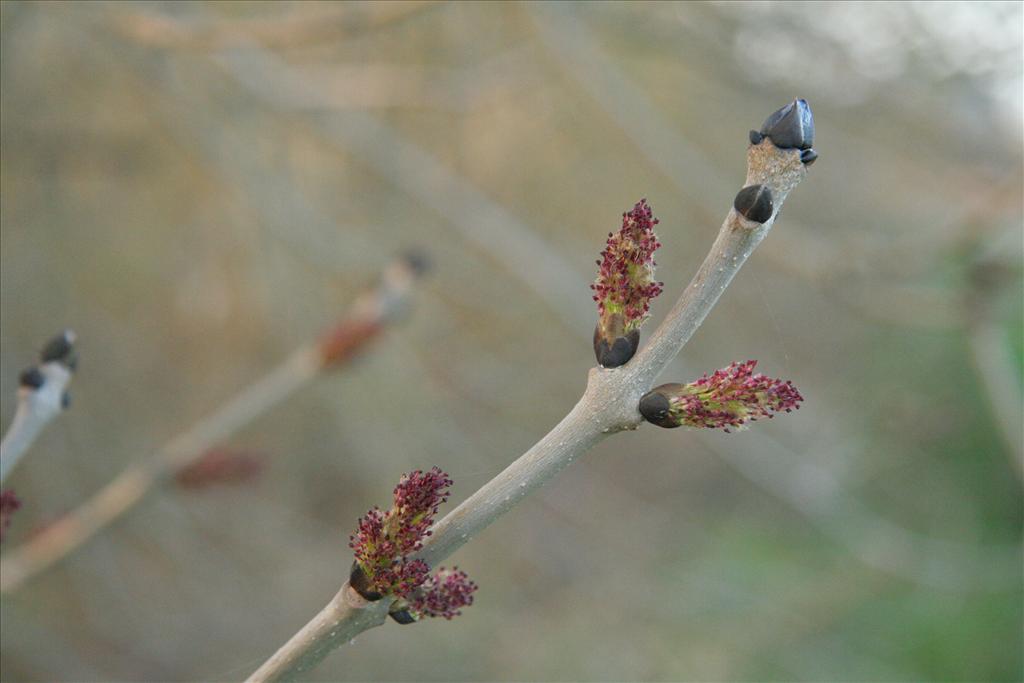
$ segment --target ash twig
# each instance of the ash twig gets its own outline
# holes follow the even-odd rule
[[[807,175],[799,149],[779,149],[767,137],[748,149],[748,172],[744,187],[759,184],[771,189],[774,210],[762,224],[749,219],[731,207],[705,261],[647,345],[628,363],[615,369],[591,368],[585,393],[568,415],[534,446],[437,523],[417,557],[435,567],[533,491],[542,486],[607,435],[637,428],[642,420],[637,405],[659,375],[694,334],[745,261],[770,230],[787,195]],[[247,679],[251,682],[290,680],[319,663],[332,650],[362,632],[384,622],[391,599],[362,604],[351,598],[355,591],[346,583],[326,607]]]

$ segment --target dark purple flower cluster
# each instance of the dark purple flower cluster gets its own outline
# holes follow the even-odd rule
[[[406,597],[413,593],[427,578],[429,574],[429,566],[425,561],[418,559],[412,560],[403,557],[392,561],[390,566],[377,568],[371,577],[371,584],[376,592],[383,594],[389,594],[399,597]]]
[[[0,541],[2,541],[6,531],[10,524],[13,514],[21,507],[22,503],[16,496],[11,488],[0,493]]]
[[[365,574],[374,592],[407,598],[428,579],[429,566],[422,560],[409,557],[422,548],[423,540],[431,534],[430,528],[441,504],[447,501],[449,488],[453,482],[446,473],[435,467],[426,472],[419,470],[403,475],[393,492],[393,505],[387,512],[375,507],[359,520],[357,531],[351,536],[349,545],[354,551],[356,561]]]
[[[726,367],[683,386],[683,390],[670,398],[670,415],[683,426],[730,429],[762,417],[772,418],[775,412],[790,412],[798,407],[803,398],[792,382],[774,379],[753,371],[758,361],[749,360],[743,363],[735,362]]]
[[[631,211],[623,214],[622,226],[617,233],[609,233],[605,248],[600,254],[602,258],[596,262],[600,268],[598,277],[591,287],[594,291],[593,299],[597,302],[603,330],[609,331],[616,326],[607,319],[612,316],[621,316],[625,333],[638,329],[648,316],[650,301],[661,293],[664,283],[653,281],[654,267],[653,252],[661,246],[653,229],[658,223],[645,199],[641,199]]]
[[[478,588],[477,584],[469,579],[465,572],[454,567],[450,570],[442,568],[432,576],[428,577],[411,600],[410,609],[417,618],[428,617],[442,617],[449,620],[461,614],[461,608],[473,604],[473,594]]]

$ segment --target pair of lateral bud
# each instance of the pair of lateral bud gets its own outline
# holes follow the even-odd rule
[[[413,560],[419,563],[425,575],[417,580],[421,583],[402,595],[397,595],[388,612],[389,616],[398,624],[405,625],[413,624],[423,617],[444,617],[450,619],[461,614],[461,608],[472,604],[472,594],[477,590],[477,585],[469,579],[466,573],[454,567],[450,570],[442,569],[432,575],[426,575],[429,569],[425,562]],[[386,594],[381,591],[356,559],[352,564],[349,577],[349,587],[361,597],[369,602],[375,602],[384,598]]]
[[[400,594],[391,593],[396,598],[389,608],[389,615],[397,624],[406,625],[414,623],[425,617],[440,617],[449,620],[462,614],[461,609],[473,604],[473,595],[479,586],[470,580],[467,574],[456,566],[449,569],[442,568],[430,574],[427,564],[421,560],[414,560],[405,567],[411,568],[415,567],[413,581],[416,585],[406,580],[406,589]],[[349,586],[365,600],[374,601],[382,599],[384,595],[356,560],[350,573]],[[421,570],[423,575],[418,575]]]
[[[349,583],[350,587],[364,599],[370,602],[376,602],[383,598],[383,594],[374,589],[373,585],[366,573],[360,566],[357,561],[353,561],[350,572]],[[394,609],[388,613],[395,622],[404,625],[415,623],[415,619],[406,607]]]
[[[359,566],[358,562],[354,561],[351,568],[349,582],[350,587],[363,598],[370,602],[378,601],[385,596],[374,589],[372,583],[364,570]],[[397,600],[389,612],[389,616],[398,624],[404,625],[415,624],[417,620],[403,600]]]
[[[39,364],[29,367],[19,375],[19,385],[24,391],[35,392],[42,388],[47,380],[45,368],[48,363],[56,363],[73,373],[77,369],[78,356],[74,346],[76,335],[72,330],[65,330],[49,340],[44,346],[39,355]],[[70,406],[70,394],[65,390],[61,396],[61,407],[65,409]]]
[[[658,222],[643,198],[631,211],[623,214],[622,226],[618,233],[610,233],[604,250],[600,253],[598,278],[591,287],[598,305],[599,319],[593,337],[593,347],[597,361],[603,368],[615,368],[626,364],[636,353],[640,340],[639,327],[647,320],[650,301],[662,291],[663,283],[653,281],[654,267],[653,253],[660,245],[653,229]],[[778,148],[800,150],[800,160],[809,167],[819,156],[813,148],[814,126],[812,113],[805,99],[797,99],[769,115],[759,131],[750,131],[749,139],[752,146],[768,142]],[[677,420],[680,395],[690,402],[695,392],[691,390],[681,392],[684,385],[663,385],[646,396],[640,410],[648,420],[663,427],[677,427],[688,422]],[[769,222],[776,211],[771,189],[762,183],[743,187],[735,196],[733,206],[736,212],[747,220],[760,224]],[[753,375],[753,361],[742,364],[735,364],[718,372],[744,373],[749,382],[764,381],[764,375]],[[700,426],[735,426],[724,416],[702,416]],[[676,395],[674,417],[669,417],[669,398]],[[778,404],[792,406],[788,396]],[[719,381],[727,381],[723,374]]]

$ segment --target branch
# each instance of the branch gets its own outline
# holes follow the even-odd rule
[[[734,208],[729,210],[719,234],[701,267],[644,349],[631,362],[615,369],[591,368],[585,393],[565,418],[529,450],[432,527],[433,533],[416,556],[434,567],[537,488],[541,487],[586,451],[612,433],[636,429],[642,420],[637,406],[654,381],[696,331],[740,268],[771,228],[787,195],[806,175],[804,160],[808,158],[800,149],[779,149],[766,137],[749,147],[746,186],[761,184],[771,189],[773,200],[769,212],[758,216],[763,222],[748,219]],[[361,607],[345,597],[354,591],[346,583],[331,602],[248,679],[252,682],[289,680],[316,665],[333,649],[363,631],[382,623],[391,601],[388,597]]]
[[[67,403],[66,391],[77,361],[77,356],[74,348],[75,334],[69,329],[50,339],[40,354],[40,364],[24,371],[20,378],[18,393],[18,404],[14,418],[0,445],[0,482],[4,481],[28,450],[44,427],[60,413]]]
[[[149,491],[225,439],[284,400],[324,371],[345,365],[403,311],[416,280],[426,265],[418,255],[408,255],[390,264],[383,272],[380,283],[357,298],[347,316],[318,340],[300,348],[279,366],[238,394],[216,412],[173,439],[145,460],[133,464],[78,508],[63,517],[31,540],[7,554],[0,562],[0,592],[8,593],[65,557],[138,503]]]
[[[255,672],[250,677],[247,681],[263,681],[286,680],[312,668],[333,650],[366,630],[381,625],[386,621],[390,601],[384,600],[368,602],[346,583],[325,607]]]

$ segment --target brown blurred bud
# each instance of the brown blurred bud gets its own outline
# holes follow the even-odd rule
[[[237,484],[249,481],[257,477],[264,469],[264,462],[260,456],[250,451],[225,448],[215,448],[205,452],[192,462],[178,470],[174,480],[180,487],[194,490],[222,484]]]
[[[13,490],[9,489],[0,492],[0,542],[2,542],[5,533],[11,522],[11,519],[15,512],[22,506],[22,502],[18,499]]]
[[[344,320],[322,337],[319,348],[322,365],[326,368],[341,365],[353,358],[360,351],[383,329],[383,325],[377,320]]]
[[[382,331],[387,324],[399,317],[406,310],[409,298],[417,281],[429,268],[429,262],[425,255],[417,251],[409,251],[390,263],[382,272],[378,283],[365,291],[356,298],[348,315],[319,340],[319,354],[323,368],[339,367],[351,359]]]

